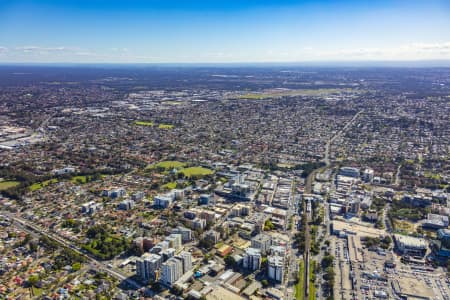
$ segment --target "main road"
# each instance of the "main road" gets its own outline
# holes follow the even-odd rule
[[[315,177],[317,173],[322,172],[331,166],[330,158],[331,146],[335,140],[348,130],[353,124],[356,120],[364,111],[364,109],[359,111],[333,136],[328,140],[325,146],[324,157],[322,160],[326,165],[313,171],[308,175],[306,179],[304,193],[307,194],[311,194],[312,190],[312,185]],[[309,268],[310,242],[310,229],[309,224],[311,221],[312,216],[312,212],[308,213],[306,209],[306,201],[303,201],[303,218],[306,218],[305,235],[304,268],[304,279],[305,281],[304,286],[305,288],[304,299],[309,299],[309,282],[310,284],[309,275]]]
[[[323,162],[325,162],[326,166],[330,166],[330,158],[329,160],[330,154],[330,148],[332,143],[339,137],[348,130],[349,127],[353,125],[353,122],[364,112],[364,108],[358,112],[345,124],[343,128],[339,130],[336,134],[329,139],[326,144],[325,149]]]

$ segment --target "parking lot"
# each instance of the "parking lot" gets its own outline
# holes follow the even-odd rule
[[[382,252],[370,251],[361,245],[359,240],[356,244],[354,241],[332,237],[330,245],[331,253],[335,256],[334,267],[336,276],[335,281],[334,295],[335,299],[360,299],[364,300],[375,299],[400,299],[400,295],[412,297],[423,297],[420,299],[446,300],[450,300],[450,285],[445,272],[442,268],[434,269],[427,266],[419,266],[409,265],[401,262],[400,256],[391,251]],[[384,264],[388,261],[392,262],[395,267],[389,268]],[[356,240],[360,237],[352,237]]]

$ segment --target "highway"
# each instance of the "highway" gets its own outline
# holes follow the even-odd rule
[[[11,220],[15,222],[15,225],[28,232],[33,236],[36,237],[39,235],[45,236],[55,241],[63,246],[71,249],[78,254],[84,257],[89,262],[98,270],[102,271],[115,278],[126,283],[136,289],[142,288],[142,285],[133,280],[119,271],[113,269],[107,266],[106,263],[99,261],[93,257],[86,253],[81,251],[76,245],[56,235],[51,233],[44,229],[29,221],[19,217],[9,212],[4,211],[0,211],[0,215],[7,217]]]

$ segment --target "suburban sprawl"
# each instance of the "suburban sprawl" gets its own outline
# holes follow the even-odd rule
[[[325,299],[329,300],[408,299],[450,300],[450,185],[450,68],[352,68],[192,66],[129,66],[125,67],[1,66],[0,71],[0,299],[252,299]]]

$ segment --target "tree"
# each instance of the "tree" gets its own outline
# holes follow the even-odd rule
[[[269,284],[267,280],[265,279],[264,278],[261,282],[261,284],[264,286],[262,287],[267,287]]]
[[[334,280],[335,273],[333,268],[334,267],[330,266],[326,268],[325,271],[326,272],[324,276],[324,279],[329,281]]]
[[[273,223],[269,220],[269,219],[265,221],[264,227],[264,231],[269,231],[274,229],[275,227]]]
[[[28,279],[28,283],[32,286],[36,286],[36,285],[39,281],[40,279],[38,275],[31,275]]]
[[[80,270],[81,268],[81,264],[79,262],[75,262],[77,263],[72,264],[72,271],[73,271],[75,272]]]
[[[323,269],[326,269],[331,266],[334,260],[334,256],[330,255],[329,255],[322,257],[321,265]]]
[[[263,269],[267,268],[268,264],[268,259],[265,255],[263,258],[262,256],[261,263],[261,268]]]
[[[38,245],[37,241],[31,241],[29,244],[29,248],[31,252],[36,252],[38,248]]]
[[[234,267],[236,263],[235,259],[231,255],[227,255],[224,259],[226,266],[230,267]]]
[[[173,286],[172,288],[172,292],[173,294],[178,296],[182,295],[183,291],[183,289],[182,288],[177,286]]]

